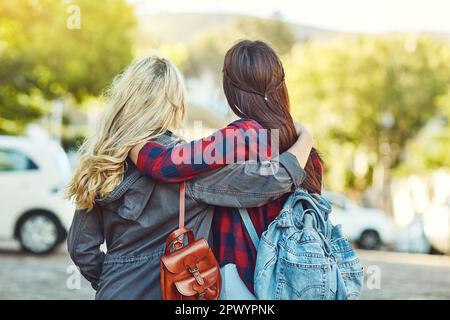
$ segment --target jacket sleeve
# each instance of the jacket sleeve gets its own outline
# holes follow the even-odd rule
[[[97,290],[99,278],[102,270],[102,266],[105,254],[100,250],[100,246],[104,241],[102,211],[100,207],[94,206],[93,210],[88,212],[85,210],[76,210],[68,235],[67,243],[69,253],[76,266],[80,269],[81,274],[89,281],[94,289]]]
[[[265,204],[287,193],[300,186],[306,174],[298,162],[296,157],[288,152],[280,154],[278,160],[273,160],[266,162],[249,162],[232,164],[215,171],[199,176],[195,179],[186,182],[186,190],[187,194],[197,201],[203,203],[219,206],[232,207],[257,207]]]
[[[241,162],[247,160],[256,158],[265,160],[269,158],[271,153],[270,142],[267,138],[266,132],[260,124],[254,120],[248,119],[240,119],[217,131],[210,136],[187,143],[180,144],[176,146],[167,148],[155,142],[149,141],[142,148],[139,153],[136,166],[141,173],[151,178],[161,182],[170,183],[175,183],[191,179],[203,173],[212,171],[223,167],[230,163]]]

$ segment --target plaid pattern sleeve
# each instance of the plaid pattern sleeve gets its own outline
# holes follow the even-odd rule
[[[258,122],[248,119],[241,119],[231,123],[226,127],[205,138],[186,143],[173,147],[167,148],[155,142],[147,142],[142,148],[139,153],[136,165],[139,171],[156,180],[169,183],[174,183],[190,179],[201,173],[217,169],[222,167],[227,164],[252,159],[266,159],[270,158],[270,141],[267,133]]]

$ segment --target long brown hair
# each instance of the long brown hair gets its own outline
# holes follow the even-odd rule
[[[223,89],[230,107],[237,116],[255,120],[267,129],[279,129],[279,146],[280,152],[284,152],[292,146],[298,138],[293,120],[290,111],[290,105],[288,93],[284,78],[284,71],[281,61],[273,49],[263,41],[242,40],[229,49],[225,56],[223,70]],[[308,159],[305,169],[307,175],[301,186],[311,193],[321,193],[321,179],[322,161],[316,149],[313,148]]]

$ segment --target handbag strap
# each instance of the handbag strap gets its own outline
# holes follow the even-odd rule
[[[179,202],[179,227],[180,229],[185,227],[185,183],[184,181],[180,183]]]
[[[170,249],[173,242],[178,242],[183,245],[184,235],[187,235],[188,239],[188,243],[191,243],[195,241],[195,239],[193,233],[189,228],[183,227],[184,228],[179,228],[170,233],[166,240],[166,251],[165,249],[166,254],[170,253]]]
[[[187,234],[188,238],[188,243],[191,243],[195,241],[193,233],[191,230],[185,227],[185,183],[184,181],[180,183],[179,200],[179,225],[177,229],[170,233],[166,240],[166,244],[165,253],[166,255],[170,253],[171,247],[176,245],[177,242],[180,246],[174,250],[181,248],[184,244],[184,235]]]
[[[244,208],[238,208],[239,212],[245,227],[256,249],[258,249],[260,239],[259,238],[257,232],[249,215],[248,211]]]

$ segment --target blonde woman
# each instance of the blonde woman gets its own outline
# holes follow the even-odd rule
[[[70,184],[69,195],[76,202],[77,208],[68,237],[68,247],[71,257],[82,273],[96,291],[96,299],[161,299],[159,261],[163,253],[166,236],[177,227],[179,185],[160,183],[139,173],[128,157],[130,149],[150,139],[168,148],[182,142],[172,131],[181,126],[185,113],[185,89],[181,75],[172,62],[153,56],[136,61],[114,80],[109,92],[109,101],[97,132],[83,147],[79,165]],[[307,134],[302,134],[297,142],[286,152],[279,156],[280,169],[274,175],[264,175],[260,163],[246,163],[218,166],[216,170],[186,182],[186,226],[192,230],[197,238],[202,237],[209,239],[214,206],[254,207],[262,205],[291,191],[294,186],[300,185],[305,174],[302,168],[313,143]],[[100,245],[106,242],[107,252],[101,252]],[[234,129],[241,124],[230,124]],[[220,191],[216,186],[220,180]]]

